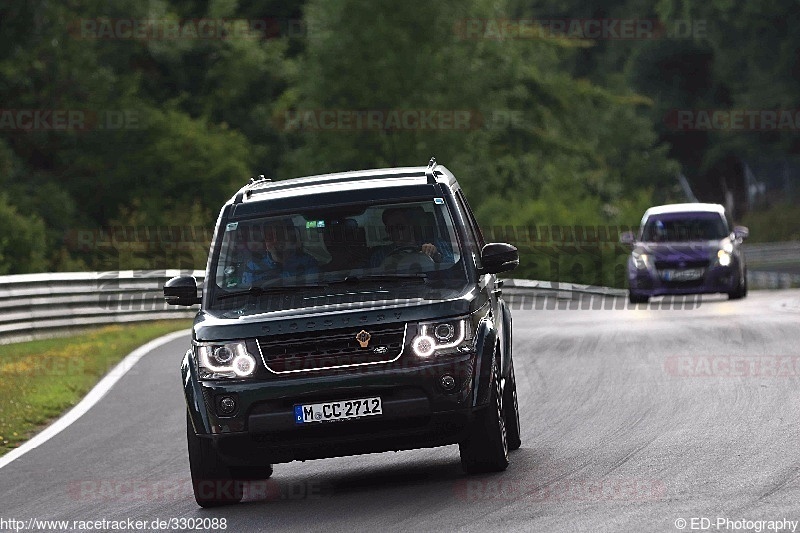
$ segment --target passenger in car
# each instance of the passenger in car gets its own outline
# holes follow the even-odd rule
[[[265,280],[315,274],[319,272],[317,260],[302,250],[302,244],[299,238],[297,230],[290,221],[263,225],[263,234],[264,254],[253,253],[253,257],[246,262],[245,269],[242,278],[242,283],[249,285]]]

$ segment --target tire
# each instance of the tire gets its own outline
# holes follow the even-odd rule
[[[632,304],[637,304],[646,303],[649,301],[649,297],[647,296],[640,295],[629,292],[629,302]]]
[[[744,298],[747,294],[747,283],[746,270],[743,274],[743,278],[744,279],[740,278],[738,283],[736,289],[728,294],[730,300],[738,300]]]
[[[201,438],[195,434],[190,417],[187,411],[187,437],[190,468],[194,494],[197,504],[205,508],[234,504],[241,501],[243,494],[243,485],[241,481],[234,479],[228,466],[221,461],[210,440]]]
[[[505,415],[501,396],[499,376],[496,357],[493,361],[491,391],[488,404],[485,409],[481,410],[473,422],[468,436],[459,446],[462,469],[468,474],[504,471],[509,465],[507,432],[505,426]]]
[[[509,451],[518,450],[521,445],[521,438],[520,423],[516,382],[514,368],[512,360],[509,376],[506,381],[504,392],[503,402],[505,414],[505,422],[508,447]]]

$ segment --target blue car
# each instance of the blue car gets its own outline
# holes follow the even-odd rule
[[[621,233],[620,241],[633,247],[627,262],[627,276],[629,287],[629,299],[631,303],[646,303],[652,296],[716,293],[727,293],[730,299],[741,299],[747,295],[747,271],[741,244],[749,233],[747,227],[737,226],[731,231],[724,207],[718,204],[696,203],[686,203],[652,207],[644,213],[638,235],[629,232]]]

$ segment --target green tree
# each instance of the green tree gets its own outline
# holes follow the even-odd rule
[[[115,20],[191,21],[203,17],[237,17],[237,3],[220,0],[196,2],[137,1],[64,3],[33,0],[0,6],[0,96],[5,110],[66,110],[80,113],[80,126],[64,129],[41,127],[22,129],[13,126],[0,128],[0,149],[6,147],[8,164],[0,170],[0,181],[10,201],[21,213],[30,213],[45,224],[44,269],[92,267],[105,259],[99,251],[74,250],[69,236],[83,230],[98,230],[136,210],[145,224],[181,224],[193,220],[195,204],[214,221],[216,208],[257,168],[276,164],[281,142],[267,121],[269,103],[278,89],[285,40],[262,36],[233,39],[101,39],[87,30]]]
[[[0,239],[0,274],[18,274],[42,271],[46,265],[44,254],[45,248],[45,230],[43,222],[37,216],[26,216],[18,212],[14,206],[10,205],[6,196],[3,193],[0,197],[0,225],[3,229]]]
[[[544,36],[527,40],[503,40],[486,25],[482,35],[464,36],[464,23],[507,19],[511,12],[508,5],[480,1],[431,3],[375,4],[354,0],[334,2],[310,1],[305,12],[310,28],[322,28],[310,36],[304,53],[298,60],[290,90],[283,96],[278,116],[293,117],[297,131],[288,131],[292,149],[285,158],[284,176],[336,170],[424,164],[432,153],[454,171],[475,203],[476,213],[484,226],[531,226],[553,224],[613,224],[638,218],[657,192],[665,198],[675,178],[678,166],[666,157],[667,146],[660,146],[645,109],[652,103],[621,86],[612,91],[570,74],[577,52],[592,43]],[[426,131],[419,128],[344,131],[304,128],[303,114],[325,111],[386,110],[469,110],[482,119],[465,130]],[[531,266],[523,275],[542,273]]]

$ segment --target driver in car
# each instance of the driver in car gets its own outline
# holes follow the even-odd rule
[[[317,259],[302,250],[302,244],[298,238],[297,231],[293,224],[288,221],[280,223],[271,223],[264,226],[263,233],[264,254],[256,254],[246,262],[245,270],[242,276],[242,283],[248,285],[270,279],[292,277],[302,275],[311,275],[319,273]]]
[[[370,268],[380,266],[391,255],[406,253],[420,253],[429,257],[436,263],[453,261],[453,255],[450,246],[444,241],[435,237],[432,242],[424,242],[420,224],[424,218],[424,211],[420,208],[407,208],[399,207],[385,209],[382,216],[386,231],[392,243],[378,247],[372,252],[369,263]],[[421,213],[414,213],[415,209]]]

